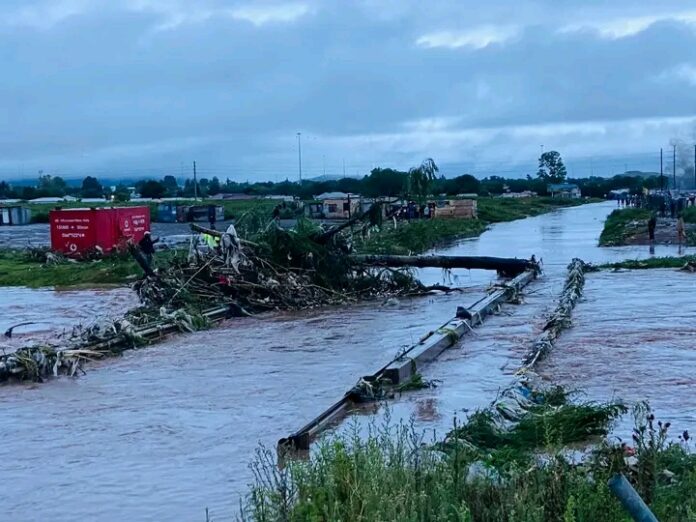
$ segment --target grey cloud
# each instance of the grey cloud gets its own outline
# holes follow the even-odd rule
[[[370,0],[351,3],[297,2],[182,2],[159,0],[129,0],[124,3],[78,0],[49,3],[19,2],[2,6],[7,23],[0,25],[0,56],[6,73],[0,87],[0,171],[13,176],[21,165],[40,166],[49,170],[142,168],[178,165],[194,158],[217,169],[252,172],[260,177],[272,172],[293,173],[295,168],[295,131],[307,135],[307,161],[319,166],[324,155],[335,165],[342,156],[363,169],[376,162],[408,163],[427,153],[456,162],[475,157],[489,162],[499,156],[511,162],[538,149],[537,136],[565,121],[575,125],[576,131],[560,135],[557,142],[577,154],[590,155],[602,143],[622,154],[638,152],[650,143],[648,139],[629,142],[619,134],[642,120],[657,146],[690,124],[688,118],[657,125],[654,119],[683,118],[696,114],[696,92],[685,82],[668,82],[669,71],[691,71],[696,32],[691,24],[665,15],[629,37],[608,39],[591,30],[558,31],[563,27],[588,20],[611,20],[650,15],[651,5],[625,1],[588,8],[585,2],[497,2],[489,9],[477,9],[478,2],[378,2]],[[509,36],[482,46],[464,44],[448,47],[417,44],[422,35],[442,33],[463,34],[483,28],[509,30]],[[604,135],[588,137],[581,122],[603,122]],[[660,13],[685,12],[684,1],[661,3]],[[428,127],[427,122],[447,121],[446,129]]]

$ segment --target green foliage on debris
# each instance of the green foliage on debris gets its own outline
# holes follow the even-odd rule
[[[683,436],[677,441],[668,443],[669,425],[656,422],[649,410],[637,413],[633,442],[634,458],[627,458],[630,453],[625,444],[604,442],[593,447],[580,463],[552,440],[540,450],[544,454],[500,450],[493,452],[464,443],[453,445],[446,453],[427,443],[412,426],[386,424],[371,428],[368,437],[362,437],[357,426],[352,432],[332,436],[320,442],[308,461],[288,461],[281,470],[274,454],[261,450],[252,466],[255,479],[240,516],[243,520],[270,521],[301,521],[314,520],[337,521],[459,521],[506,522],[585,521],[628,522],[630,518],[609,491],[607,481],[615,472],[623,473],[648,503],[660,521],[693,520],[696,509],[696,460]]]
[[[513,449],[530,451],[538,448],[542,448],[551,442],[555,444],[565,444],[586,441],[594,437],[606,435],[610,423],[627,411],[622,404],[611,404],[603,405],[590,403],[580,404],[567,403],[559,405],[546,404],[535,405],[511,430],[500,430],[490,413],[484,410],[472,414],[467,424],[452,431],[449,436],[459,440],[464,440],[482,449],[497,450]]]
[[[607,217],[599,241],[599,246],[618,246],[627,244],[631,239],[638,234],[647,232],[647,223],[650,218],[651,212],[646,209],[629,208],[625,209],[616,209]]]

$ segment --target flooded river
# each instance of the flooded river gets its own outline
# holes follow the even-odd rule
[[[462,294],[405,300],[394,306],[365,305],[296,314],[280,314],[262,319],[231,320],[218,329],[170,338],[167,342],[89,367],[86,375],[74,380],[60,379],[47,385],[0,387],[0,407],[3,413],[0,451],[1,503],[4,519],[17,521],[82,519],[103,521],[204,520],[204,508],[209,507],[212,520],[233,520],[251,474],[247,468],[259,441],[273,448],[277,440],[298,428],[336,400],[363,374],[370,373],[394,356],[402,345],[410,344],[451,317],[458,304],[470,305],[481,297],[492,276],[486,271],[461,271],[454,274],[459,285],[469,288]],[[530,286],[523,305],[507,305],[471,336],[427,368],[425,377],[442,379],[440,388],[414,393],[394,402],[391,410],[399,419],[414,416],[419,426],[441,430],[448,428],[454,416],[489,402],[500,387],[507,384],[529,342],[535,337],[563,282],[565,267],[573,256],[596,261],[649,256],[647,247],[600,249],[595,246],[605,217],[615,206],[605,203],[568,209],[529,219],[497,225],[477,239],[463,241],[440,252],[449,254],[542,257],[546,274]],[[424,279],[441,281],[440,270],[424,270]],[[657,247],[657,256],[673,253],[670,247]]]

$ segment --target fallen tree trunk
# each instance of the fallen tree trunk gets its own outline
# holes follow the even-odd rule
[[[414,267],[418,268],[431,267],[449,269],[454,268],[495,270],[506,275],[516,275],[528,269],[539,269],[536,261],[513,258],[482,257],[476,256],[411,256],[389,255],[351,255],[350,260],[357,264],[373,266],[406,267]]]

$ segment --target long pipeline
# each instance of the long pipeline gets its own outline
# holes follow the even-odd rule
[[[435,331],[430,332],[398,357],[383,366],[373,374],[364,378],[364,380],[373,382],[385,377],[394,384],[406,381],[426,363],[431,361],[446,349],[453,345],[474,327],[482,323],[485,317],[497,309],[500,304],[506,301],[537,277],[538,267],[523,272],[470,307],[465,312],[450,320]],[[297,431],[278,441],[279,455],[289,451],[307,451],[314,438],[328,427],[347,414],[354,405],[349,391],[343,397]]]

